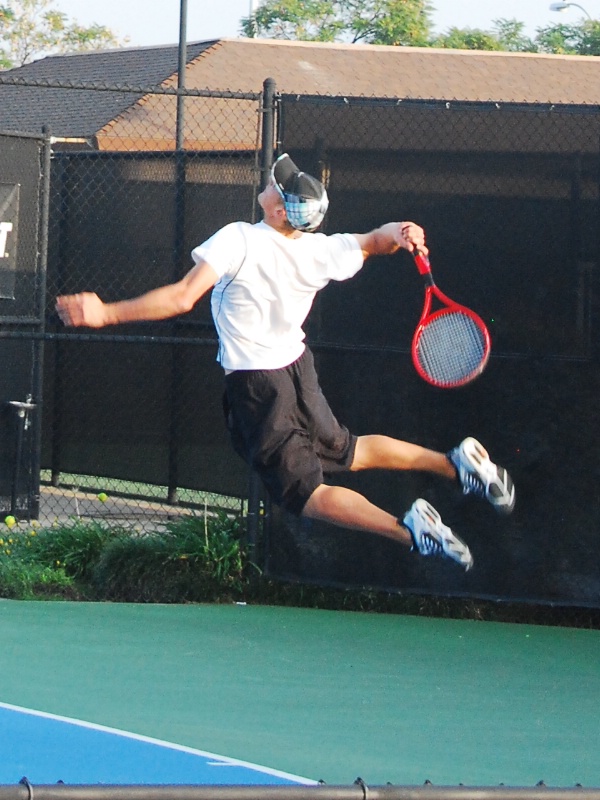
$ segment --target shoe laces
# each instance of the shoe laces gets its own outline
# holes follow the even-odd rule
[[[421,543],[420,552],[424,555],[439,555],[443,554],[443,548],[441,542],[425,531],[421,536]]]
[[[486,488],[482,480],[478,476],[473,473],[465,471],[461,471],[461,476],[460,476],[464,494],[474,494],[481,497],[486,497]]]

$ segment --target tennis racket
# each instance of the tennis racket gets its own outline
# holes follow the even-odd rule
[[[425,296],[422,314],[413,338],[411,352],[413,363],[419,375],[432,385],[442,388],[460,387],[474,380],[484,369],[489,359],[491,344],[488,330],[483,320],[469,308],[458,304],[449,298],[436,286],[432,274],[429,258],[415,248],[413,255],[417,268],[425,283]],[[443,306],[432,312],[432,305],[434,298]]]

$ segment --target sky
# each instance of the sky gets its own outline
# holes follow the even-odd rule
[[[53,7],[65,13],[71,20],[86,26],[96,23],[108,27],[121,39],[129,38],[129,46],[147,46],[177,43],[179,38],[181,0],[118,0],[54,0]],[[461,28],[468,27],[490,30],[495,19],[517,19],[525,24],[525,33],[532,36],[537,28],[562,22],[576,24],[586,17],[581,8],[595,19],[600,18],[600,0],[586,0],[561,12],[550,11],[550,0],[430,0],[435,8],[433,16],[435,32],[443,32],[453,26]],[[187,0],[187,41],[239,36],[239,20],[249,14],[251,0]]]

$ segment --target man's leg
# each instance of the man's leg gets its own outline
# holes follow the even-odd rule
[[[397,440],[387,436],[375,434],[371,435],[359,436],[357,440],[354,459],[350,469],[356,471],[369,469],[410,470],[429,472],[453,480],[457,479],[457,470],[446,454],[440,453],[405,441]]]
[[[462,488],[464,494],[472,494],[487,501],[501,514],[511,514],[515,504],[515,489],[511,478],[506,469],[493,463],[484,447],[471,436],[465,439],[447,455],[423,447],[382,435],[367,435],[358,437],[353,461],[350,467],[352,471],[371,469],[406,470],[415,470],[428,472],[456,481]]]
[[[436,556],[454,560],[467,571],[473,566],[473,559],[467,545],[443,523],[439,514],[428,502],[420,498],[414,502],[402,521],[374,505],[362,495],[347,488],[322,484],[313,491],[302,512],[303,517],[317,519],[349,529],[360,530],[384,536],[415,550],[424,556]]]
[[[303,509],[302,516],[309,518],[322,520],[345,528],[370,532],[385,536],[409,547],[413,545],[412,538],[408,529],[399,522],[398,518],[371,503],[366,497],[355,491],[344,487],[321,484],[312,494]]]

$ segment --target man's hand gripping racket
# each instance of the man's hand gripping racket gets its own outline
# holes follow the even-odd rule
[[[455,302],[442,293],[433,280],[429,258],[416,248],[412,252],[416,265],[425,282],[425,296],[422,314],[413,338],[411,352],[414,365],[418,373],[424,380],[437,387],[450,388],[462,386],[472,381],[484,370],[489,358],[491,346],[489,332],[483,320],[471,310]],[[435,311],[431,310],[433,297],[443,306]]]

